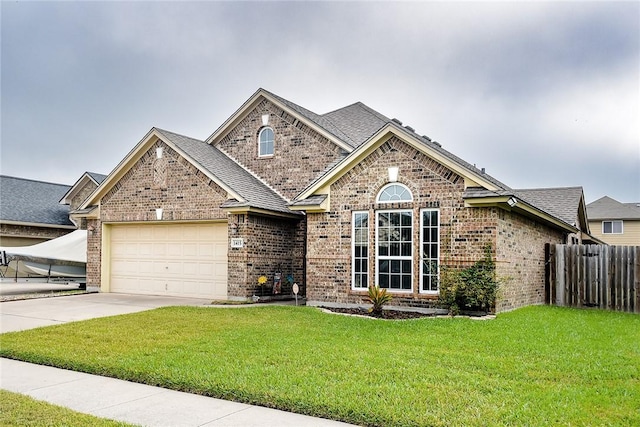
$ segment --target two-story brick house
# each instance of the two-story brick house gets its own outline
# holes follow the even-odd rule
[[[362,304],[368,285],[378,284],[393,293],[395,305],[422,307],[432,305],[438,294],[439,267],[469,265],[482,257],[485,246],[491,245],[500,277],[508,277],[501,292],[498,311],[544,301],[544,244],[579,241],[588,233],[582,189],[514,190],[411,129],[359,103],[320,116],[260,88],[204,142],[153,127],[75,213],[88,220],[88,283],[106,291],[237,299],[250,298],[255,292],[258,276],[273,278],[276,271],[300,284],[309,304]],[[290,292],[290,283],[283,279],[283,293]]]

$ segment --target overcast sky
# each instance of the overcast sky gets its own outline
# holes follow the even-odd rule
[[[583,186],[587,203],[606,195],[623,202],[640,202],[640,2],[428,2],[418,3],[184,2],[47,2],[1,1],[1,174],[73,185],[85,170],[108,174],[153,126],[204,140],[261,86],[320,115],[360,100],[388,117],[397,118],[442,144],[448,150],[514,188]]]

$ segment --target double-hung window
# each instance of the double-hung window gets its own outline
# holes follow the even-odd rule
[[[603,221],[602,224],[602,230],[603,234],[622,234],[623,232],[623,221],[621,220],[615,220],[613,221]]]

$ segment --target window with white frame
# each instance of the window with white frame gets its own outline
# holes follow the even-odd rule
[[[258,148],[259,156],[270,156],[274,154],[274,131],[269,127],[265,127],[259,132],[258,139]]]
[[[353,212],[352,217],[353,240],[352,265],[352,285],[354,289],[367,289],[369,285],[369,273],[368,269],[369,255],[369,212]]]
[[[401,184],[395,183],[384,186],[378,195],[377,199],[378,203],[386,203],[412,201],[412,195],[410,190],[405,186]]]
[[[376,244],[377,282],[379,287],[395,291],[412,291],[412,235],[413,229],[412,210],[396,210],[392,211],[377,211]]]
[[[602,230],[603,234],[622,234],[623,232],[623,221],[621,220],[615,220],[613,221],[603,221],[602,224]]]
[[[423,209],[421,212],[421,276],[420,280],[421,284],[420,291],[424,293],[437,293],[439,289],[439,213],[437,209]]]

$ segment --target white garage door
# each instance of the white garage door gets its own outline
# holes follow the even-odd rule
[[[227,223],[208,223],[206,224],[157,224],[135,225],[112,225],[110,235],[110,291],[115,292],[205,298],[226,299],[227,293]]]

